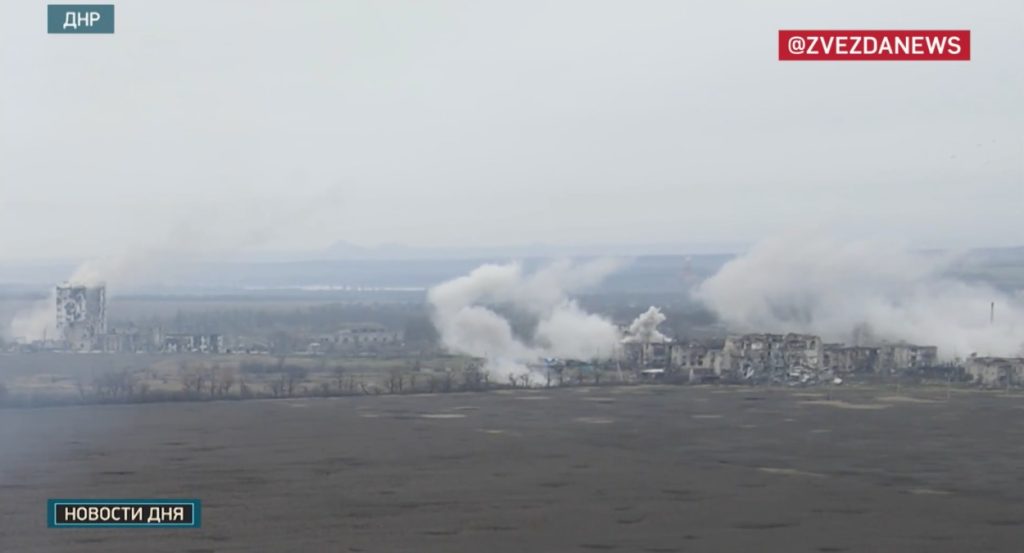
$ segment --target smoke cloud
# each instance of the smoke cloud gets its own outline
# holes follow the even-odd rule
[[[56,338],[56,291],[52,290],[46,300],[41,300],[34,303],[29,307],[18,312],[11,321],[7,332],[8,336],[20,339],[33,340],[41,340],[49,337]]]
[[[333,191],[327,191],[311,198],[272,202],[261,198],[239,199],[230,211],[218,206],[197,207],[183,218],[172,231],[141,244],[124,245],[105,255],[86,260],[75,269],[67,280],[70,284],[92,286],[106,284],[109,289],[122,291],[144,286],[164,286],[172,284],[195,269],[200,262],[229,258],[272,241],[278,229],[285,225],[297,226],[307,224],[319,214],[331,212],[338,204],[338,194]],[[6,329],[8,337],[33,341],[56,336],[56,292],[52,289],[48,298],[37,302],[16,314]]]
[[[1001,356],[1019,355],[1024,341],[1024,299],[981,283],[965,282],[950,276],[948,270],[956,256],[916,253],[892,245],[869,242],[840,243],[823,237],[792,236],[767,240],[755,246],[750,252],[731,261],[697,288],[694,295],[737,331],[801,332],[816,333],[829,340],[852,342],[854,333],[867,333],[881,340],[937,345],[942,358],[964,357],[972,353]],[[995,322],[990,324],[990,301],[996,304]]]
[[[652,306],[649,309],[637,317],[631,324],[628,330],[628,336],[626,340],[630,342],[641,343],[651,343],[666,342],[670,340],[656,328],[667,319],[659,308]]]
[[[528,373],[527,363],[546,357],[562,357],[580,359],[612,356],[620,337],[618,329],[608,319],[584,311],[569,295],[596,285],[622,264],[616,260],[602,259],[579,264],[563,261],[553,263],[530,274],[525,273],[520,263],[483,265],[464,276],[443,283],[429,290],[428,295],[434,322],[446,347],[455,352],[486,358],[486,368],[494,378],[502,379]],[[531,336],[517,336],[509,319],[495,311],[495,306],[501,306],[535,323]]]

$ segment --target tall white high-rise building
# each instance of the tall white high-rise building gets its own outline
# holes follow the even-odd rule
[[[69,284],[65,283],[56,287],[56,315],[57,329],[61,338],[70,349],[78,351],[97,349],[97,339],[106,332],[106,287],[102,284],[91,286]]]

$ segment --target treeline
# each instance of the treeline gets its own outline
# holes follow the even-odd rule
[[[463,367],[432,370],[423,368],[415,360],[403,367],[372,373],[363,372],[344,366],[310,367],[283,357],[270,363],[249,361],[233,366],[210,364],[181,364],[175,376],[157,374],[150,370],[119,370],[106,372],[91,379],[76,381],[76,394],[14,394],[0,383],[0,407],[38,407],[80,404],[102,404],[321,397],[366,396],[429,393],[460,393],[522,388],[547,388],[590,385],[624,384],[628,382],[609,369],[590,367],[551,369],[542,374],[528,373],[498,379],[474,361]]]

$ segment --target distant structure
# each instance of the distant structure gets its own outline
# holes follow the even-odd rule
[[[987,387],[1018,386],[1024,383],[1024,358],[982,357],[972,355],[968,359],[964,367],[965,374],[972,382]]]
[[[402,342],[402,333],[387,329],[381,325],[367,323],[340,330],[331,338],[335,349],[343,350],[374,345],[396,344]]]
[[[900,343],[878,343],[868,346],[847,346],[843,344],[827,344],[817,335],[792,333],[786,334],[759,333],[728,336],[723,343],[685,343],[662,339],[648,342],[629,340],[623,342],[624,360],[640,369],[666,369],[694,381],[720,380],[760,382],[765,381],[804,383],[831,379],[835,376],[853,374],[896,374],[911,370],[921,370],[937,366],[937,347]]]
[[[841,344],[826,344],[824,351],[825,366],[839,373],[866,373],[891,374],[910,369],[922,369],[936,366],[938,362],[937,346],[925,346],[903,343],[882,343],[868,346],[848,346]]]
[[[56,323],[58,334],[58,340],[62,341],[68,349],[75,351],[89,351],[97,348],[97,342],[107,331],[106,298],[106,285],[87,286],[66,283],[56,286]]]
[[[160,351],[166,353],[223,353],[226,351],[224,337],[219,334],[199,334],[177,333],[164,334],[159,337]]]
[[[792,333],[783,335],[762,333],[728,337],[723,348],[726,369],[747,380],[759,373],[782,371],[793,369],[820,370],[822,366],[822,341],[818,336]]]

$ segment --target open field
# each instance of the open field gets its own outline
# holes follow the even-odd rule
[[[497,392],[493,393],[237,401],[0,410],[0,542],[4,551],[388,551],[649,551],[820,551],[1019,551],[1024,525],[1024,416],[1024,396],[988,392],[925,390],[843,388],[830,399],[816,392],[725,387],[652,386]],[[203,529],[196,530],[50,530],[45,527],[45,499],[52,497],[198,497],[204,501]]]

